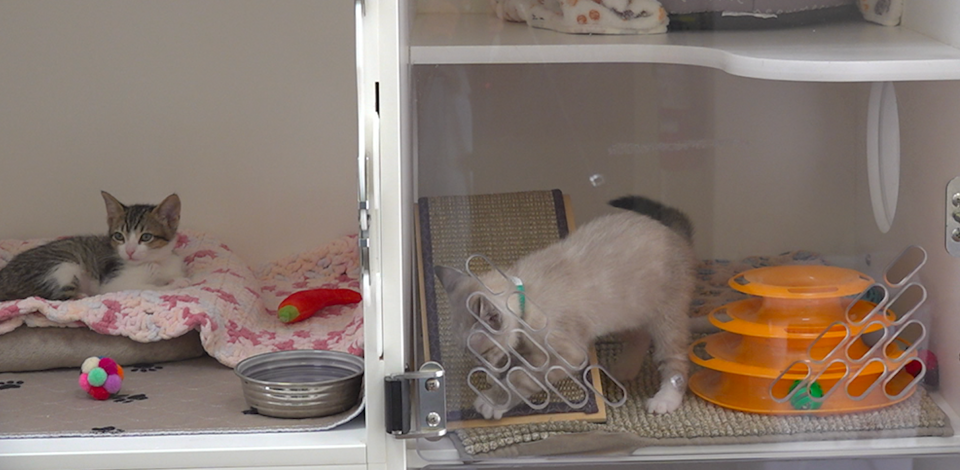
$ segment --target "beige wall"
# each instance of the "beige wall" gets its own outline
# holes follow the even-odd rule
[[[912,30],[920,32],[930,37],[954,46],[960,46],[960,31],[953,20],[960,12],[960,3],[953,0],[925,0],[923,1],[905,1],[902,25]]]
[[[960,260],[949,255],[945,247],[945,228],[946,186],[951,179],[960,175],[960,131],[960,82],[908,82],[896,85],[900,113],[902,158],[901,189],[896,215],[889,233],[884,236],[877,236],[875,231],[866,231],[872,236],[861,236],[870,252],[888,252],[892,255],[907,245],[916,244],[926,249],[929,257],[927,264],[919,273],[919,279],[928,290],[928,332],[931,344],[939,359],[940,389],[955,410],[960,406],[960,343],[957,339],[960,328],[960,316],[956,310],[960,302]]]
[[[858,101],[868,88],[860,84],[825,84],[751,80],[700,67],[615,64],[452,67],[417,67],[419,195],[469,194],[558,188],[571,195],[579,224],[610,210],[607,200],[627,194],[641,194],[659,199],[687,211],[696,226],[695,244],[701,258],[739,258],[802,249],[843,256],[855,253],[856,194],[857,174],[865,166],[858,121],[866,106]],[[590,178],[602,174],[602,184]]]
[[[858,125],[867,108],[859,99],[868,89],[865,85],[791,82],[745,79],[713,71],[715,110],[713,116],[716,138],[731,144],[718,146],[715,153],[713,235],[714,249],[726,257],[735,258],[801,249],[814,250],[825,255],[844,256],[856,253],[855,222],[860,211],[870,211],[869,207],[856,206],[857,173],[865,171],[864,131]]]
[[[98,190],[105,189],[125,202],[156,202],[174,191],[183,199],[182,227],[210,232],[231,246],[253,265],[319,245],[336,237],[356,231],[356,95],[352,2],[260,1],[227,0],[196,2],[141,1],[96,1],[74,2],[24,0],[0,2],[0,238],[29,238],[104,231],[105,214]]]

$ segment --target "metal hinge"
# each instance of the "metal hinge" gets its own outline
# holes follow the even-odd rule
[[[379,120],[375,114],[368,114],[364,123],[364,134],[363,151],[358,160],[358,210],[360,257],[362,271],[370,275],[370,244],[371,214],[374,206],[370,199],[375,196],[372,190],[374,177],[373,163],[379,153]]]
[[[946,229],[946,247],[949,254],[956,257],[960,257],[960,176],[951,180],[948,184],[946,194],[946,221],[945,225]]]
[[[361,200],[359,203],[358,212],[359,232],[358,243],[360,250],[360,263],[361,269],[364,274],[369,275],[370,271],[370,259],[369,254],[370,242],[369,235],[370,215],[369,211],[370,207],[369,201]],[[365,195],[360,196],[365,198]]]
[[[427,437],[440,437],[446,435],[446,410],[443,366],[435,362],[427,362],[417,371],[385,377],[386,399],[386,428],[389,433],[400,439]]]

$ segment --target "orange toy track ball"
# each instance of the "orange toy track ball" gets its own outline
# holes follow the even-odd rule
[[[911,359],[906,365],[917,364],[909,371],[892,373],[900,366],[898,362],[913,356],[865,360],[871,346],[863,342],[863,334],[884,329],[896,320],[894,312],[877,310],[876,305],[857,296],[874,284],[873,278],[854,270],[820,265],[787,265],[753,269],[734,276],[728,283],[733,289],[756,297],[729,303],[712,311],[709,320],[721,331],[693,343],[688,351],[691,361],[703,367],[690,376],[689,387],[692,392],[705,400],[730,409],[755,413],[781,415],[830,414],[873,410],[894,404],[909,398],[915,389],[915,377],[924,372],[923,362]],[[850,318],[863,319],[874,317],[869,321],[852,322]]]
[[[349,289],[333,289],[320,288],[296,292],[289,296],[280,303],[277,314],[281,322],[286,323],[298,322],[309,318],[324,308],[331,306],[353,304],[361,302],[362,298],[360,293]]]

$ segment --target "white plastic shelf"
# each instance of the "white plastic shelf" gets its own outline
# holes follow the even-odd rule
[[[411,34],[410,62],[415,65],[444,64],[589,63],[659,63],[704,66],[722,70],[733,75],[762,79],[825,82],[853,82],[947,80],[960,79],[960,50],[903,27],[886,27],[862,21],[826,24],[810,27],[753,31],[697,31],[635,36],[597,35],[573,35],[533,28],[521,23],[506,23],[489,14],[465,14],[426,13],[416,16]]]
[[[128,436],[81,438],[8,439],[0,440],[0,468],[5,469],[169,469],[204,468],[208,469],[301,468],[336,470],[364,470],[367,465],[365,420],[361,417],[332,430],[320,432],[287,432],[248,434],[210,434],[155,436]]]

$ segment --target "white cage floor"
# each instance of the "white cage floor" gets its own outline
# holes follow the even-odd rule
[[[346,412],[327,417],[304,419],[281,419],[258,415],[244,402],[239,379],[231,369],[208,357],[158,364],[141,364],[124,366],[125,375],[122,391],[109,399],[100,402],[89,397],[78,385],[79,368],[34,372],[13,372],[0,374],[0,438],[63,437],[106,435],[156,435],[253,432],[308,431],[329,429],[352,419],[362,411],[362,401]]]

